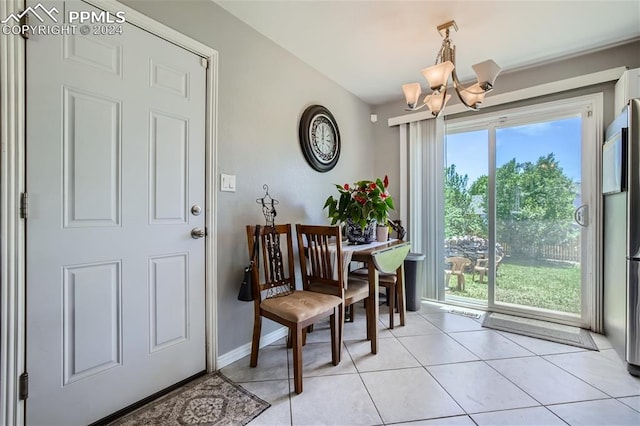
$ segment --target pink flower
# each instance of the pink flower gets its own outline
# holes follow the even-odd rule
[[[386,174],[383,181],[384,188],[387,188],[389,183],[388,177]]]
[[[350,188],[348,183],[345,183],[343,187],[345,189],[343,190],[347,190],[347,192]]]

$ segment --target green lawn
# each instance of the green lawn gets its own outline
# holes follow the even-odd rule
[[[543,308],[576,314],[580,314],[580,269],[578,265],[564,262],[556,262],[540,260],[522,260],[507,258],[499,265],[496,290],[496,301]],[[484,283],[472,282],[472,273],[466,273],[465,278],[465,291],[456,290],[457,280],[453,275],[449,283],[450,294],[483,300],[487,300],[487,289],[486,276]]]

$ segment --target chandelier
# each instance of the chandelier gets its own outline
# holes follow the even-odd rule
[[[424,97],[422,104],[418,104],[421,93],[420,83],[406,84],[402,86],[406,101],[408,111],[414,111],[427,106],[432,114],[437,117],[441,113],[451,96],[447,91],[448,79],[452,77],[454,89],[463,104],[473,110],[478,110],[487,92],[492,91],[495,79],[502,69],[492,60],[487,60],[472,66],[477,78],[477,82],[465,88],[459,81],[455,69],[455,47],[449,38],[451,29],[458,30],[457,24],[452,20],[436,27],[443,39],[442,46],[436,58],[436,64],[420,71],[428,83],[432,92]]]

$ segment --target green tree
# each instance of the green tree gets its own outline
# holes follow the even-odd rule
[[[473,235],[482,236],[487,233],[483,231],[484,225],[481,217],[474,210],[472,206],[472,195],[467,188],[468,184],[468,175],[461,175],[456,172],[455,163],[445,169],[445,238],[450,238],[454,236],[458,236]]]
[[[577,235],[572,219],[573,201],[576,195],[576,185],[564,173],[553,153],[541,157],[535,162],[516,163],[515,158],[504,164],[496,170],[496,197],[497,233],[499,241],[510,245],[512,254],[519,255],[526,247],[534,247],[539,258],[542,246],[566,243]],[[482,206],[487,210],[487,193],[488,181],[487,176],[481,176],[471,186],[469,193],[483,196]]]
[[[469,189],[470,195],[475,196],[482,196],[486,199],[488,183],[488,178],[485,174],[476,179],[471,185]]]

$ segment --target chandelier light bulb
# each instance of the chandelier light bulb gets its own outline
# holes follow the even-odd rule
[[[423,76],[428,82],[431,90],[436,91],[440,91],[447,86],[447,83],[450,76],[455,67],[451,61],[445,61],[430,67],[426,68],[421,71]]]
[[[478,82],[483,89],[487,91],[492,89],[496,78],[501,71],[501,68],[492,60],[488,60],[471,66],[476,74]]]
[[[441,112],[451,97],[452,96],[443,91],[439,93],[435,93],[426,97],[424,103],[429,109],[432,114],[437,117]]]
[[[415,109],[417,105],[421,92],[421,87],[419,83],[412,83],[410,84],[405,84],[402,86],[408,108]]]
[[[479,83],[475,83],[475,84],[467,88],[460,91],[459,94],[462,99],[466,105],[473,109],[477,110],[484,99],[487,91],[483,90]]]

